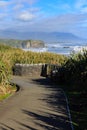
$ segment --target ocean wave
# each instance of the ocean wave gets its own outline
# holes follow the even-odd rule
[[[38,52],[46,52],[47,50],[46,46],[45,48],[34,48],[24,49],[22,50],[27,51]]]
[[[73,51],[77,53],[77,52],[81,52],[81,53],[85,50],[87,50],[87,46],[75,46],[73,50]]]
[[[62,45],[58,43],[59,44],[56,44],[52,43],[54,44],[50,43],[52,44],[47,44],[48,49],[49,47],[54,48],[58,48],[61,47],[59,48],[64,47]]]
[[[54,44],[50,43],[52,44],[47,44],[46,47],[42,48],[36,48],[22,49],[25,51],[40,52],[49,52],[59,54],[68,55],[72,54],[72,52],[76,53],[81,52],[82,54],[83,50],[87,50],[87,46],[83,45],[84,46],[78,45],[74,44],[76,45],[71,44],[67,45],[69,44],[65,44],[61,43],[63,44],[59,43]]]

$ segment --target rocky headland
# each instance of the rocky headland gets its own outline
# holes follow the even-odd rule
[[[26,40],[22,42],[21,47],[24,48],[28,49],[31,48],[41,48],[45,46],[43,41],[39,40]]]
[[[4,44],[12,46],[18,48],[28,49],[31,48],[41,48],[45,47],[45,45],[44,41],[38,40],[24,40],[10,39],[0,39],[0,44]]]

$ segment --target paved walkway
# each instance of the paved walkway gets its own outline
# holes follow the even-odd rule
[[[9,98],[0,103],[0,130],[71,130],[71,127],[69,117],[67,110],[67,104],[63,93],[61,89],[53,86],[50,83],[47,79],[39,77],[37,78],[33,78],[31,79],[27,77],[20,77],[16,76],[18,77],[13,77],[13,78],[12,82],[15,83],[20,86],[20,90],[15,94]]]

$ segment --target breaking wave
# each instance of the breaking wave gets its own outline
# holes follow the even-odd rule
[[[50,52],[60,54],[68,55],[72,53],[72,52],[76,53],[80,51],[81,52],[84,50],[82,49],[87,50],[87,46],[85,44],[81,45],[83,44],[69,43],[50,43],[48,44],[47,42],[46,47],[42,48],[36,48],[22,49],[26,51],[40,52]]]
[[[47,50],[47,48],[45,47],[43,48],[34,48],[24,49],[22,50],[27,51],[38,52],[46,52]]]

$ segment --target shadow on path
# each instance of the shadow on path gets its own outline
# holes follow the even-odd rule
[[[22,110],[23,112],[24,113],[28,115],[29,116],[33,117],[33,120],[35,124],[45,129],[46,130],[71,130],[69,129],[68,128],[68,124],[65,116],[63,115],[59,115],[48,113],[40,112],[39,114],[32,112],[30,112],[26,110]]]
[[[25,121],[10,117],[13,122],[14,123],[19,126],[20,126],[18,130],[50,130],[72,130],[67,109],[67,105],[64,94],[61,89],[57,86],[54,85],[49,79],[41,78],[36,78],[31,79],[28,79],[27,82],[31,83],[31,88],[33,84],[40,88],[41,92],[40,94],[41,94],[37,100],[34,101],[37,102],[44,103],[39,105],[38,104],[37,108],[32,109],[29,107],[24,106],[21,108],[20,109],[20,113],[25,116],[23,117],[25,120]],[[0,130],[16,130],[10,126],[9,125],[4,123],[0,123]],[[37,96],[39,93],[40,92],[36,92]],[[45,106],[42,105],[45,104]],[[30,95],[33,96],[35,95]],[[36,89],[35,91],[37,91]],[[44,93],[43,91],[44,89]],[[29,98],[28,99],[29,101]]]
[[[43,100],[48,103],[49,106],[55,109],[54,110],[54,111],[61,112],[62,112],[62,113],[67,115],[67,105],[64,93],[61,88],[60,86],[56,85],[49,80],[51,79],[41,78],[39,79],[32,79],[34,83],[40,85],[41,87],[47,89],[45,90],[50,92],[45,94],[44,93],[44,98],[39,99],[39,100]]]
[[[9,126],[4,124],[5,123],[0,123],[0,130],[16,130],[14,128],[10,127]]]
[[[38,120],[45,123],[47,125],[43,125],[40,123],[36,123],[36,124],[41,126],[42,127],[43,127],[48,130],[71,130],[71,124],[68,113],[67,109],[67,105],[64,93],[63,92],[60,88],[60,87],[51,82],[50,79],[46,78],[41,78],[37,79],[32,79],[32,80],[35,84],[42,85],[40,86],[47,89],[45,90],[51,91],[50,93],[46,94],[44,94],[44,98],[38,99],[44,101],[48,104],[49,108],[48,110],[52,112],[51,113],[47,113],[45,112],[44,114],[44,111],[38,112],[41,114],[34,113],[26,110],[22,110],[24,113],[30,116],[34,117],[35,120]],[[47,112],[47,107],[46,110]],[[49,109],[51,108],[52,110]],[[54,113],[56,114],[53,114]]]

